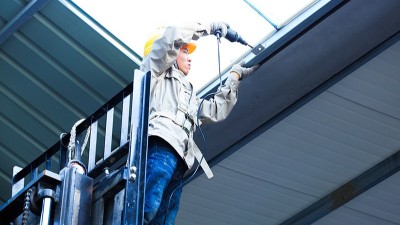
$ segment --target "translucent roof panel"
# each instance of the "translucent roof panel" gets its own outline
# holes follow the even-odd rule
[[[316,1],[308,0],[236,0],[224,1],[206,0],[198,1],[176,0],[161,1],[157,0],[136,1],[128,0],[95,0],[73,0],[79,7],[139,55],[143,56],[143,47],[151,32],[158,26],[172,24],[179,22],[196,21],[207,23],[214,21],[220,21],[227,22],[233,30],[237,31],[250,45],[255,46],[274,34],[277,28],[281,27],[300,12]],[[192,67],[188,78],[194,85],[197,91],[218,77],[218,55],[217,40],[215,36],[211,35],[197,40],[197,49],[192,55]],[[223,71],[243,56],[251,51],[250,47],[222,39],[220,46],[220,56],[221,70]]]
[[[312,0],[244,0],[247,4],[255,10],[260,16],[269,21],[271,25],[278,29],[282,28],[285,25],[291,20],[298,15],[318,1]]]

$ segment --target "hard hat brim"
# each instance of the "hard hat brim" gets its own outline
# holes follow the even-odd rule
[[[190,54],[194,52],[197,46],[195,45],[197,44],[190,42],[192,43],[188,43],[184,45],[188,50],[188,54]]]

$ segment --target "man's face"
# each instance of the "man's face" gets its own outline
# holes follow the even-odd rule
[[[191,59],[189,55],[187,47],[185,45],[180,48],[180,51],[177,58],[177,63],[180,71],[181,70],[185,76],[188,74],[191,67]]]

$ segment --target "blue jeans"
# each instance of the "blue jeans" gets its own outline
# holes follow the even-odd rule
[[[144,212],[144,223],[150,225],[164,225],[164,220],[166,225],[173,225],[179,208],[179,203],[181,195],[182,189],[183,176],[186,170],[186,166],[181,158],[167,142],[158,137],[149,137],[148,152],[147,158],[146,181],[145,203]]]

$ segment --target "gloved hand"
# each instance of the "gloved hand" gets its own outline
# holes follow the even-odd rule
[[[215,35],[216,35],[216,31],[218,31],[219,30],[221,34],[221,37],[225,37],[227,33],[227,31],[229,27],[230,26],[226,23],[222,22],[212,22],[210,25],[210,34]]]
[[[247,77],[253,73],[259,66],[258,64],[253,66],[249,68],[243,67],[244,63],[244,62],[242,59],[240,62],[232,66],[231,71],[229,72],[233,72],[239,75],[239,80],[243,79],[243,78]]]

